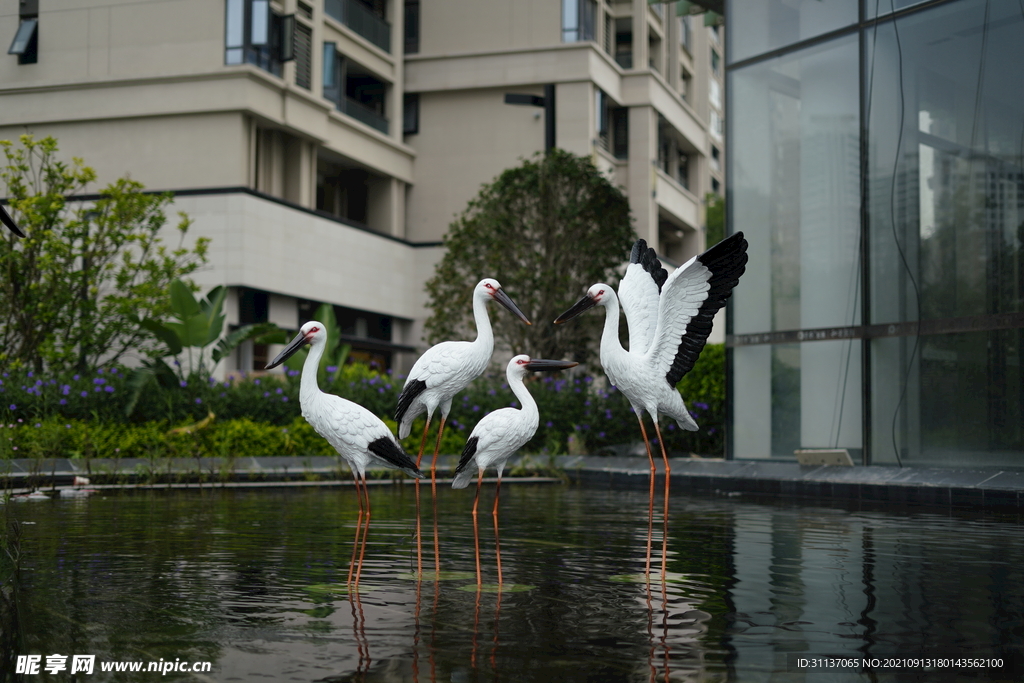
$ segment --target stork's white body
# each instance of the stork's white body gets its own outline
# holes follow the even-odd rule
[[[374,414],[362,406],[338,396],[326,393],[320,390],[317,383],[317,370],[326,347],[326,334],[321,325],[319,333],[313,335],[310,350],[304,363],[300,383],[300,404],[302,415],[318,434],[325,438],[346,461],[354,473],[363,478],[367,467],[374,464],[390,468],[401,469],[414,476],[419,476],[412,461],[402,462],[397,455],[402,450],[390,429]],[[378,444],[384,439],[394,445],[388,450],[394,461],[389,461],[375,455],[370,449],[372,444]]]
[[[595,305],[604,306],[606,313],[600,348],[601,362],[610,381],[625,395],[640,419],[645,411],[657,422],[659,413],[673,418],[682,429],[696,432],[698,428],[675,387],[681,376],[693,366],[708,337],[714,315],[724,304],[745,268],[747,243],[740,232],[699,255],[692,258],[667,277],[653,251],[640,239],[636,244],[618,296],[609,285],[599,283],[592,286],[585,297],[559,318],[558,322],[564,321]],[[618,322],[620,297],[629,327],[629,351],[619,343]]]
[[[603,301],[606,317],[600,345],[600,360],[610,381],[625,396],[638,416],[645,411],[656,420],[659,414],[664,414],[676,420],[679,427],[694,432],[699,428],[688,411],[681,396],[674,386],[668,384],[660,368],[658,348],[649,348],[644,352],[643,338],[638,344],[634,342],[635,335],[631,327],[629,336],[630,350],[624,349],[619,341],[618,329],[619,301],[615,293],[608,287]],[[671,348],[665,349],[674,356],[678,341]],[[673,274],[678,273],[683,269],[678,269]]]
[[[539,425],[539,411],[536,403],[523,381],[526,371],[524,364],[516,364],[520,360],[530,361],[528,356],[517,356],[510,361],[506,373],[509,386],[522,407],[518,409],[511,407],[502,408],[486,415],[473,429],[467,443],[476,438],[476,449],[470,458],[459,464],[459,469],[453,481],[453,489],[465,488],[477,473],[494,466],[500,479],[508,459],[530,440],[535,434]]]
[[[442,420],[446,420],[451,409],[453,398],[486,370],[493,352],[494,336],[486,304],[500,289],[500,285],[494,279],[485,279],[476,285],[473,294],[473,314],[478,336],[473,342],[459,341],[442,342],[428,349],[416,362],[410,372],[402,393],[415,392],[417,382],[424,382],[426,386],[415,393],[406,409],[402,411],[402,397],[399,401],[399,437],[404,439],[410,434],[412,422],[420,415],[426,413],[428,422],[432,419],[435,409],[440,408]]]

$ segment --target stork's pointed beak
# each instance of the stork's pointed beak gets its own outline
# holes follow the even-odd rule
[[[302,346],[309,342],[301,331],[300,331],[292,341],[269,363],[264,368],[268,370],[278,366],[299,350]]]
[[[25,233],[21,231],[3,205],[0,205],[0,220],[11,232],[20,237],[26,237]]]
[[[534,371],[553,371],[571,368],[577,366],[577,362],[570,361],[539,359],[531,359],[525,366],[527,370]]]
[[[564,312],[554,320],[554,324],[560,324],[572,319],[598,304],[588,293],[578,300],[574,305]]]
[[[532,324],[525,315],[518,307],[510,297],[505,293],[503,289],[498,288],[494,294],[493,298],[528,325]]]

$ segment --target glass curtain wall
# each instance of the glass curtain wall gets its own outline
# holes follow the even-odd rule
[[[729,232],[744,231],[750,244],[750,263],[730,305],[731,421],[729,452],[733,458],[791,458],[797,448],[841,447],[870,464],[1024,466],[1024,383],[1019,366],[1024,336],[1024,91],[1016,65],[1024,63],[1024,6],[1015,1],[955,0],[940,3],[834,2],[765,0],[754,13],[735,2],[729,16],[732,35],[748,35],[743,54],[731,54],[727,68],[729,114]],[[797,22],[783,32],[786,16]]]
[[[750,245],[748,267],[731,301],[734,334],[751,334],[860,324],[859,251],[860,227],[858,45],[853,36],[754,64],[731,75],[730,146],[739,150],[732,155],[730,206],[733,230],[743,230]],[[791,457],[799,448],[861,448],[860,375],[860,342],[849,339],[808,343],[751,344],[732,350],[733,453],[738,457]]]
[[[868,213],[870,253],[870,315],[873,323],[914,322],[912,334],[871,340],[872,462],[906,464],[1024,466],[1024,383],[1020,370],[1020,352],[1024,337],[1024,176],[1024,82],[1016,65],[1024,64],[1024,6],[1016,2],[960,0],[872,25],[865,35]]]

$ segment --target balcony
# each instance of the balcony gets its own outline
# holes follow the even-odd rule
[[[337,20],[384,51],[390,53],[391,25],[382,18],[378,16],[362,3],[357,0],[325,0],[325,11],[327,15]]]
[[[371,108],[355,99],[346,96],[341,98],[337,103],[338,110],[347,115],[365,124],[374,128],[387,135],[389,130],[389,120]]]

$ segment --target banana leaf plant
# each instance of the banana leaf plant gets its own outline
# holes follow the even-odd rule
[[[259,323],[242,326],[224,335],[226,316],[223,310],[227,289],[222,286],[215,287],[203,298],[197,301],[188,285],[180,280],[171,282],[169,294],[173,321],[164,321],[148,318],[135,321],[144,329],[150,332],[163,346],[154,357],[145,360],[131,375],[128,384],[130,394],[126,407],[126,414],[131,414],[143,389],[154,381],[164,388],[174,387],[191,375],[198,374],[202,380],[208,379],[216,365],[240,344],[249,339],[256,339],[261,343],[285,343],[286,333],[273,323]],[[169,356],[174,358],[174,368],[166,360]],[[184,353],[186,363],[180,362]]]

